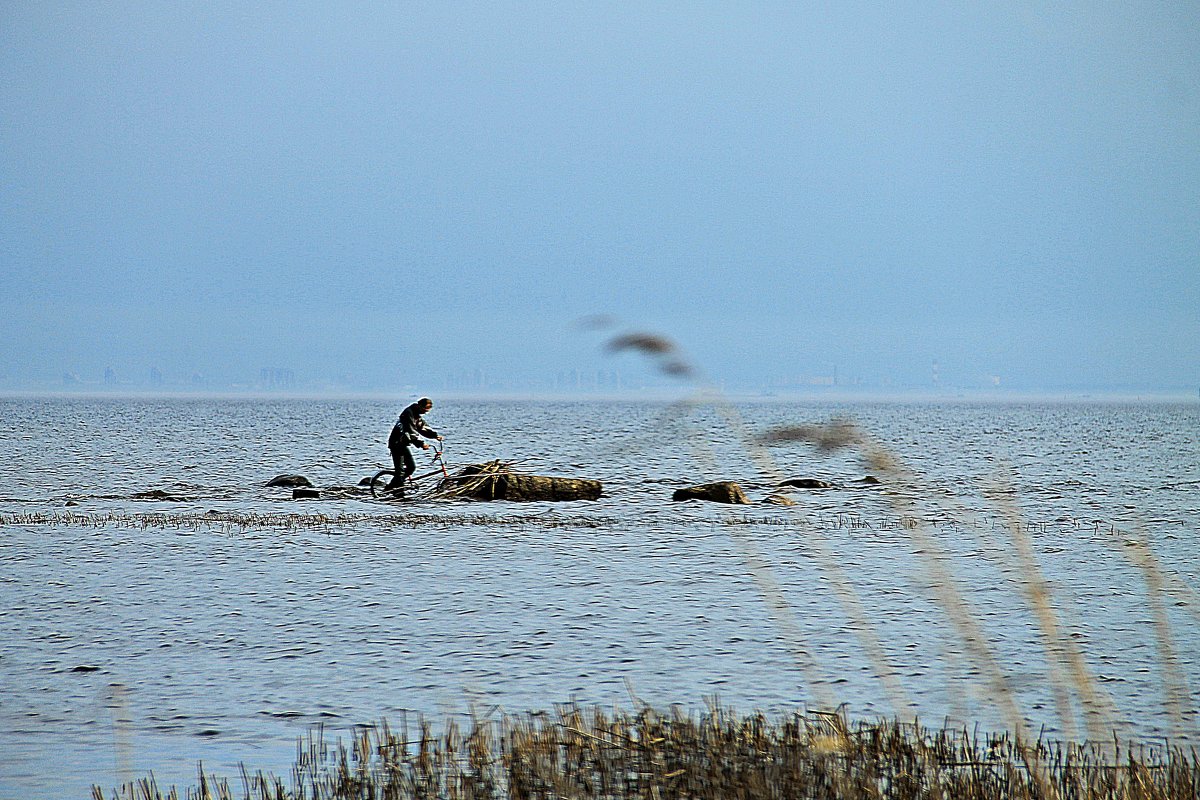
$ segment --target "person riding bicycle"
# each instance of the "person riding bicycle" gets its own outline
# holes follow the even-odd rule
[[[409,446],[418,445],[425,450],[430,446],[421,440],[422,436],[431,439],[442,440],[442,436],[428,426],[422,416],[433,408],[433,401],[426,397],[418,400],[404,409],[392,429],[388,441],[388,447],[394,463],[394,475],[384,490],[390,491],[402,489],[407,478],[415,472],[417,466]]]

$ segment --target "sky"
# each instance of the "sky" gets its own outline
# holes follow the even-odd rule
[[[708,379],[732,386],[792,386],[835,374],[841,386],[960,387],[1197,391],[1200,381],[1200,5],[1190,3],[1013,2],[789,3],[3,3],[0,17],[0,389],[98,383],[107,367],[120,383],[140,383],[156,368],[168,387],[201,377],[209,386],[255,382],[265,369],[290,370],[298,385],[353,389],[448,386],[447,377],[484,374],[491,383],[533,384],[568,371],[619,370],[628,387],[658,379],[638,353],[605,353],[605,337],[638,330],[669,336]],[[601,313],[616,321],[610,330],[584,330],[577,321]]]

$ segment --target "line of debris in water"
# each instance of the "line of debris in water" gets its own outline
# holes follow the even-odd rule
[[[387,528],[420,528],[486,525],[493,527],[568,527],[601,528],[615,527],[620,521],[611,517],[547,514],[496,515],[476,514],[421,514],[417,513],[385,514],[254,513],[211,511],[192,514],[169,513],[87,512],[52,512],[0,513],[0,526],[33,526],[103,528],[112,526],[148,529],[184,529],[195,530],[211,528],[266,529],[329,529],[365,525]]]

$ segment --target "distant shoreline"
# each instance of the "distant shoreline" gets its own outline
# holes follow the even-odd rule
[[[219,391],[175,391],[120,389],[107,390],[97,389],[65,390],[33,389],[20,390],[0,389],[0,399],[159,400],[221,400],[401,402],[411,395],[430,394],[442,401],[463,402],[676,402],[681,400],[722,401],[755,404],[797,403],[826,404],[1024,404],[1035,403],[1058,404],[1200,404],[1200,394],[1177,390],[1118,391],[1022,391],[1002,392],[967,391],[953,392],[901,391],[893,392],[818,392],[737,390],[709,391],[661,389],[632,390],[620,392],[554,392],[520,391],[468,392],[455,391],[439,392],[427,389],[351,392],[231,390]]]

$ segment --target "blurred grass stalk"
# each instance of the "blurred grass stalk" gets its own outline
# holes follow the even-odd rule
[[[985,493],[1000,511],[1017,553],[1019,567],[1025,579],[1021,584],[1026,591],[1029,604],[1036,616],[1049,656],[1049,675],[1059,716],[1070,739],[1077,737],[1068,689],[1068,677],[1079,697],[1084,710],[1088,736],[1094,741],[1105,741],[1112,727],[1115,714],[1110,697],[1098,691],[1081,649],[1068,637],[1061,633],[1052,598],[1052,590],[1036,558],[1028,532],[1017,503],[1010,470],[1005,466],[995,477],[991,486],[985,488]]]
[[[1143,573],[1147,591],[1147,602],[1153,616],[1153,624],[1164,692],[1164,703],[1173,727],[1172,735],[1177,741],[1184,736],[1185,728],[1183,711],[1190,696],[1186,682],[1178,662],[1171,629],[1163,600],[1164,590],[1164,581],[1146,536],[1139,526],[1138,538],[1128,541],[1123,551],[1128,559]]]
[[[955,581],[950,558],[927,525],[913,498],[930,494],[900,458],[848,419],[780,427],[752,436],[740,412],[684,357],[675,342],[661,335],[639,332],[612,337],[606,347],[609,352],[635,351],[646,357],[665,375],[691,382],[694,395],[673,408],[712,407],[745,447],[761,478],[777,486],[784,476],[766,448],[791,442],[805,442],[822,454],[853,447],[866,469],[882,477],[886,499],[899,516],[915,523],[906,527],[939,604],[978,669],[985,675],[991,698],[998,704],[1010,730],[1021,740],[1027,737],[1025,722],[1003,669],[991,651],[974,609]],[[1017,503],[1010,473],[1002,473],[984,491],[999,512],[1009,533],[1026,601],[1035,615],[1047,655],[1048,675],[1057,714],[1069,740],[1077,736],[1070,690],[1079,698],[1091,742],[1107,742],[1116,714],[1111,698],[1096,685],[1081,648],[1061,631],[1050,585],[1038,563]],[[832,582],[837,598],[881,684],[897,718],[914,707],[895,675],[854,584],[846,577],[820,528],[802,517],[807,541],[815,550],[818,569]],[[782,636],[788,640],[819,707],[829,711],[833,706],[812,656],[802,646],[803,634],[771,569],[752,539],[731,526],[732,536]],[[1162,597],[1164,578],[1147,546],[1141,545],[1126,550],[1145,576],[1164,681],[1167,708],[1177,738],[1184,734],[1183,711],[1190,696],[1180,673]],[[692,428],[693,450],[704,453],[707,466],[716,466],[704,432]],[[1190,591],[1186,583],[1168,573],[1172,582]]]

